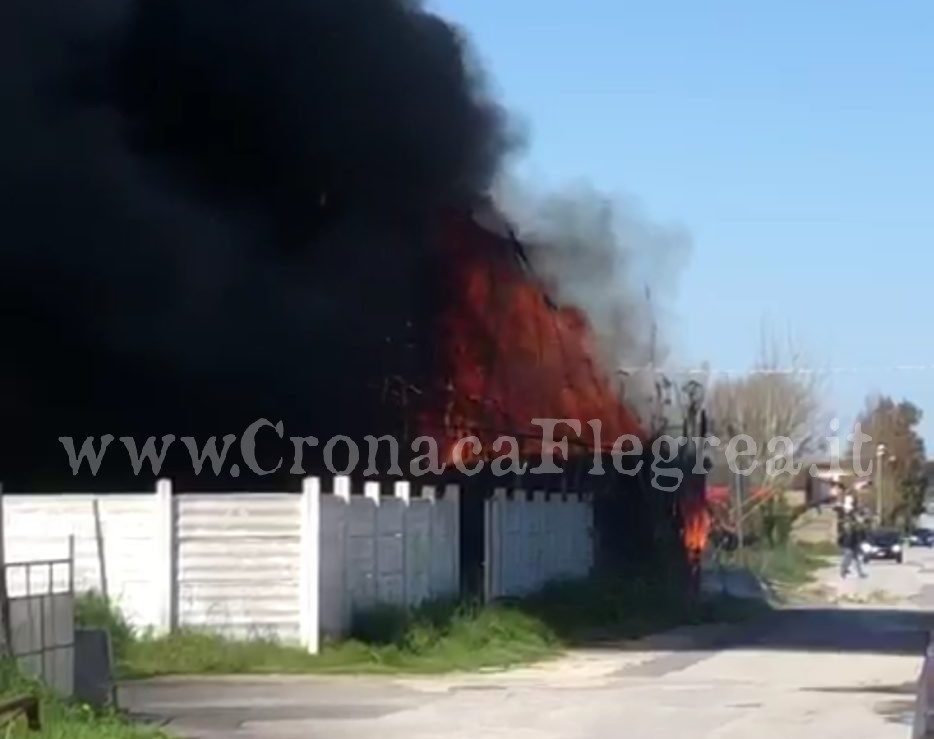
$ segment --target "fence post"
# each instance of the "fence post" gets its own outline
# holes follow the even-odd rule
[[[416,604],[411,601],[410,564],[408,554],[409,541],[408,532],[411,497],[411,483],[407,481],[397,481],[394,485],[394,495],[402,504],[403,508],[401,518],[401,529],[397,536],[401,540],[402,604],[405,608]]]
[[[453,542],[451,546],[453,557],[453,570],[452,577],[453,583],[458,593],[462,589],[461,578],[462,578],[461,565],[461,512],[460,501],[461,491],[459,486],[455,484],[447,484],[443,492],[443,504],[450,507],[450,514],[453,521]]]
[[[302,646],[311,654],[318,654],[320,646],[320,559],[321,499],[320,480],[316,476],[303,479],[300,509],[301,530],[300,539],[300,637]]]
[[[7,580],[5,535],[6,531],[5,508],[2,483],[0,483],[0,620],[2,620],[0,634],[3,640],[2,650],[0,652],[4,656],[13,657],[12,628],[10,617],[9,597],[8,593]]]
[[[340,543],[341,550],[339,554],[340,591],[341,595],[340,608],[340,627],[341,633],[347,633],[352,623],[353,611],[355,606],[354,599],[350,591],[349,576],[351,565],[351,531],[350,520],[353,514],[351,483],[350,478],[345,476],[334,476],[332,486],[334,499],[342,504]]]
[[[159,606],[158,629],[163,633],[170,633],[177,626],[177,598],[178,594],[175,582],[176,573],[175,528],[175,520],[173,498],[173,488],[171,480],[159,479],[156,483],[155,497],[156,515],[158,529],[155,559],[158,572],[158,588]]]
[[[596,535],[595,516],[595,506],[596,500],[595,493],[592,491],[583,496],[586,503],[587,539],[589,555],[587,565],[587,570],[586,574],[588,577],[592,575],[597,562],[598,542]]]
[[[495,488],[491,497],[487,498],[487,520],[488,526],[487,547],[487,566],[489,570],[489,584],[488,601],[493,601],[505,594],[505,584],[503,575],[504,556],[503,531],[507,501],[507,488]]]
[[[102,518],[100,507],[100,502],[96,494],[92,501],[92,514],[94,526],[95,544],[99,577],[100,593],[106,603],[110,604],[110,592],[107,565],[106,549],[103,531]]]
[[[372,503],[373,518],[372,543],[372,570],[367,576],[371,585],[370,599],[365,603],[365,607],[374,606],[382,600],[380,576],[381,570],[380,553],[381,523],[380,514],[381,496],[381,487],[379,482],[365,482],[363,487],[364,498]],[[354,610],[362,605],[353,601],[351,605],[351,619]],[[345,565],[350,562],[350,558],[345,558]]]
[[[548,545],[547,531],[548,527],[548,499],[545,490],[533,490],[529,495],[531,516],[530,521],[531,527],[529,540],[532,544],[533,549],[531,581],[529,590],[537,590],[544,586],[547,581],[554,573],[547,558],[551,556]]]

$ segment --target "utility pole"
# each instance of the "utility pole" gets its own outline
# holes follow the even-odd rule
[[[878,525],[882,525],[883,500],[882,493],[883,471],[883,467],[886,450],[884,443],[878,443],[876,451],[876,461],[877,465],[874,484],[876,491],[876,516],[878,521]]]
[[[737,548],[742,549],[744,545],[743,522],[743,492],[744,484],[743,477],[739,472],[734,470],[732,475],[733,501],[733,514],[735,525],[735,531],[737,539]],[[727,427],[727,431],[731,437],[736,437],[737,431],[731,422]]]
[[[738,472],[734,472],[734,515],[738,548],[742,549],[744,545],[742,500],[743,492],[743,476]]]

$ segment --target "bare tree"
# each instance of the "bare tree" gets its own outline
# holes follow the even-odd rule
[[[715,432],[726,442],[732,437],[741,434],[748,435],[755,443],[755,472],[752,476],[758,485],[776,487],[790,482],[790,475],[767,476],[767,462],[781,454],[788,445],[778,439],[789,440],[796,461],[817,452],[820,447],[821,395],[823,380],[821,374],[808,366],[792,345],[785,352],[774,339],[764,344],[760,358],[750,373],[742,377],[717,379],[713,382],[708,397],[708,408]],[[753,460],[751,456],[742,466],[748,467]]]
[[[784,496],[776,496],[791,484],[797,464],[820,449],[822,375],[806,364],[790,341],[786,350],[773,338],[764,341],[759,360],[749,373],[743,376],[717,379],[712,382],[708,395],[707,407],[714,433],[721,438],[722,446],[716,451],[711,475],[713,483],[734,484],[733,473],[728,467],[724,447],[736,436],[745,435],[751,438],[750,452],[736,465],[745,470],[752,468],[744,483],[745,496],[740,502],[740,511],[732,511],[732,518],[748,518],[764,507],[777,516],[776,507],[785,506]],[[782,509],[781,515],[790,522],[792,512]],[[736,447],[745,452],[748,448],[741,444]]]

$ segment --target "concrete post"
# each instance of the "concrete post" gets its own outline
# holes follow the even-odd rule
[[[427,551],[429,560],[427,565],[428,575],[428,599],[433,598],[440,592],[449,593],[437,587],[437,570],[434,565],[434,554],[438,547],[435,521],[439,509],[437,505],[437,490],[435,486],[423,485],[420,491],[420,497],[429,506],[427,518]],[[459,592],[460,583],[455,581],[456,592]],[[459,560],[459,552],[455,556]]]
[[[170,633],[177,625],[176,551],[175,550],[175,522],[172,481],[165,479],[161,479],[156,482],[155,497],[156,515],[158,530],[154,560],[159,569],[157,583],[159,599],[158,629],[163,633]]]
[[[351,492],[351,481],[349,477],[343,476],[336,476],[333,481],[333,496],[335,500],[342,502],[344,507],[340,519],[341,532],[339,538],[341,551],[337,554],[340,564],[339,569],[341,580],[340,590],[341,596],[341,629],[345,631],[351,623],[353,604],[349,591],[348,574],[349,568],[350,528],[349,521],[352,515]]]
[[[381,492],[380,484],[375,482],[366,482],[364,486],[364,498],[373,504],[372,557],[372,571],[366,575],[371,584],[371,593],[372,599],[368,605],[374,605],[382,600],[382,594],[380,590],[380,574],[381,570],[380,557],[380,514]],[[345,562],[350,561],[348,557]]]
[[[320,647],[320,567],[321,493],[319,477],[308,477],[303,480],[300,507],[300,638],[302,646],[311,654],[318,654]]]
[[[407,607],[413,605],[410,601],[410,594],[411,590],[410,583],[411,574],[409,569],[408,552],[409,542],[408,538],[409,508],[411,500],[411,484],[407,481],[397,481],[394,485],[394,497],[401,502],[403,508],[401,518],[401,530],[397,535],[401,543],[402,596],[402,605]]]
[[[368,482],[364,484],[364,497],[373,502],[377,507],[380,503],[380,484],[376,482]]]
[[[445,486],[443,497],[445,502],[450,501],[451,509],[454,520],[454,541],[452,545],[453,555],[453,583],[461,584],[461,566],[460,529],[460,487],[454,484],[450,484]]]
[[[333,481],[333,495],[347,502],[349,502],[351,494],[351,481],[349,477],[343,476],[336,476]]]
[[[492,497],[485,502],[485,551],[484,555],[485,583],[485,600],[489,602],[500,596],[503,584],[501,567],[502,563],[502,512],[507,500],[507,492],[505,488],[495,488]]]

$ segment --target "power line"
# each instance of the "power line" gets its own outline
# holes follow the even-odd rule
[[[934,364],[902,364],[897,365],[869,366],[811,367],[746,368],[715,368],[711,367],[669,368],[656,365],[647,365],[635,367],[619,367],[618,372],[624,375],[630,375],[642,373],[651,373],[667,375],[735,375],[739,376],[760,375],[818,375],[841,374],[860,374],[894,372],[919,372],[934,371]]]

